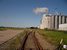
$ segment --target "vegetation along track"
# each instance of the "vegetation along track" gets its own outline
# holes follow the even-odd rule
[[[43,50],[43,49],[39,42],[38,41],[38,40],[35,35],[35,33],[36,32],[32,31],[28,33],[27,32],[22,41],[22,47],[18,50]],[[33,48],[32,46],[33,44]],[[33,43],[32,44],[32,42],[33,42]]]

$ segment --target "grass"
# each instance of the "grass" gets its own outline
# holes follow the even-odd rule
[[[25,32],[21,33],[20,34],[20,35],[16,37],[14,37],[16,38],[12,40],[9,45],[9,50],[17,50],[20,46],[21,48],[21,39],[25,33]]]
[[[1,31],[7,30],[7,28],[0,28],[0,32]]]
[[[18,35],[17,35],[5,43],[6,44],[1,45],[1,47],[4,47],[0,50],[5,50],[3,49],[8,50],[17,50],[21,45],[21,39],[26,32],[24,31],[22,32]]]
[[[63,44],[66,44],[67,46],[67,32],[63,31],[54,31],[50,30],[52,31],[48,30],[39,30],[40,35],[41,35],[49,42],[55,45],[58,45],[59,44],[61,39],[63,39]]]
[[[9,30],[7,29],[18,30],[24,30],[24,28],[20,28],[12,27],[0,27],[0,31]],[[26,29],[25,28],[25,30],[26,30]]]

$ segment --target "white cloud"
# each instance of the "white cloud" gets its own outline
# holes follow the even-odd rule
[[[36,14],[41,13],[48,13],[48,8],[44,7],[40,8],[36,8],[33,10]]]

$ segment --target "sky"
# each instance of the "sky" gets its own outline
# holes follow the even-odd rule
[[[33,9],[37,8],[41,8],[44,7],[48,8],[49,12],[50,13],[54,13],[56,10],[59,14],[61,11],[62,14],[67,15],[67,0],[0,0],[0,26],[13,27],[28,27],[35,26],[35,27],[40,25],[40,21],[42,17],[43,14],[35,14],[33,10]]]

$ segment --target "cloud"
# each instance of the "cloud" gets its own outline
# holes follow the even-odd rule
[[[33,10],[36,14],[41,13],[48,13],[48,8],[44,7],[40,8],[36,8]]]

